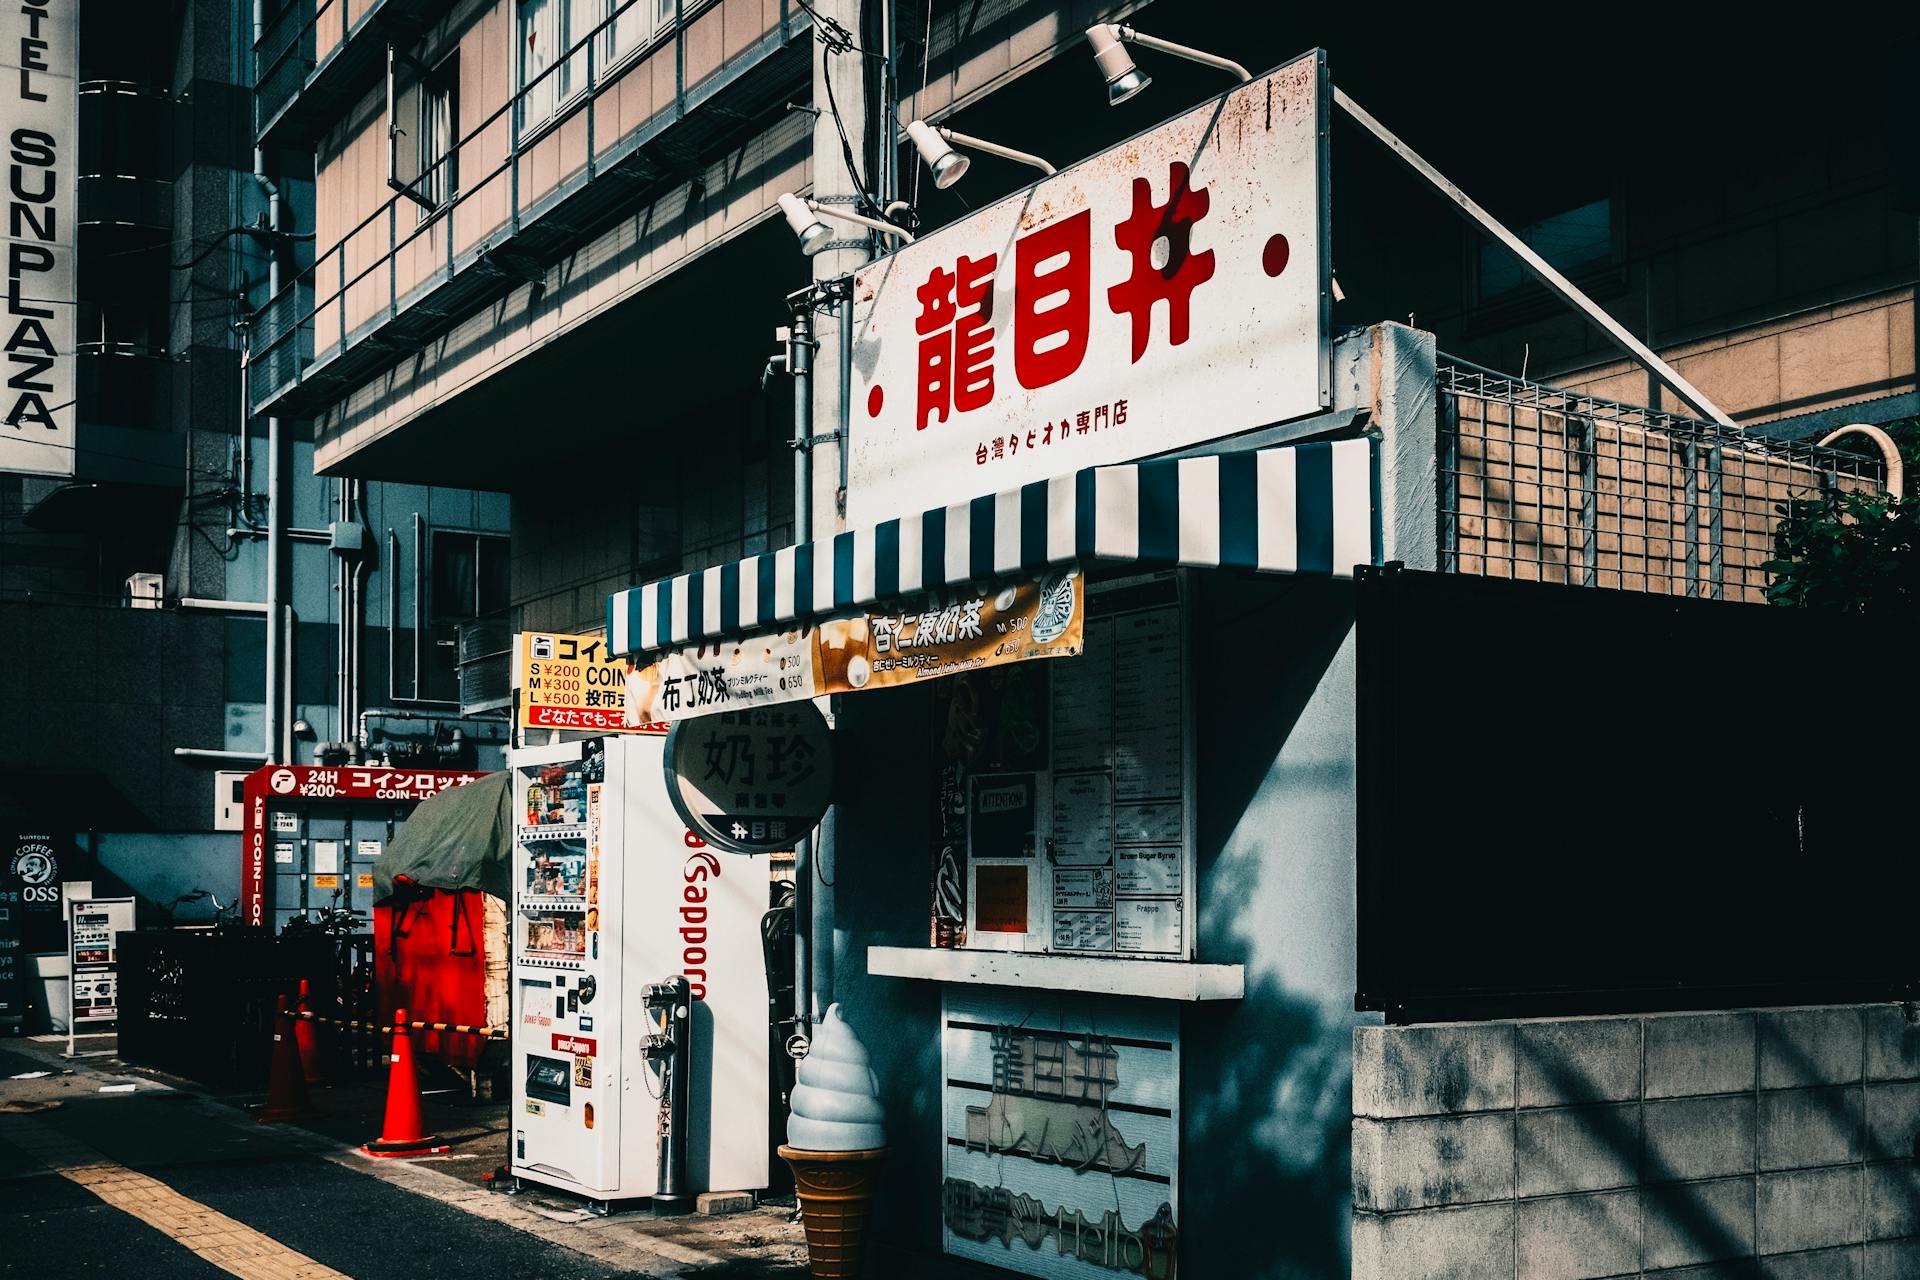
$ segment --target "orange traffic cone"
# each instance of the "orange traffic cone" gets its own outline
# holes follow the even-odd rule
[[[309,1113],[299,1047],[293,1019],[289,1016],[287,996],[277,996],[268,1099],[255,1116],[259,1123],[282,1123],[303,1117]]]
[[[304,1072],[305,1084],[319,1084],[323,1079],[318,1048],[316,1023],[304,1018],[294,1020],[295,1038]],[[300,1012],[309,1013],[313,1012],[310,1000],[310,982],[302,979],[299,986],[298,1007]]]
[[[441,1153],[450,1150],[449,1146],[424,1133],[421,1100],[415,1069],[407,1010],[396,1009],[389,1082],[381,1137],[362,1146],[362,1151],[371,1156],[393,1158]]]

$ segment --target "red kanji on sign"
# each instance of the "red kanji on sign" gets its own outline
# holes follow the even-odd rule
[[[1133,266],[1130,278],[1108,290],[1108,302],[1113,313],[1131,315],[1131,361],[1137,363],[1147,348],[1154,303],[1164,300],[1168,303],[1169,340],[1172,345],[1182,345],[1189,337],[1191,292],[1214,274],[1214,252],[1190,253],[1192,226],[1206,215],[1211,200],[1207,189],[1189,190],[1190,172],[1185,162],[1169,163],[1169,197],[1164,207],[1153,204],[1151,183],[1143,177],[1133,179],[1131,215],[1113,229],[1117,246],[1131,254]],[[1154,264],[1154,246],[1163,239],[1166,245],[1164,264]]]
[[[1081,364],[1088,344],[1091,278],[1090,211],[1083,211],[1043,227],[1016,241],[1014,304],[1015,370],[1019,385],[1030,389],[1047,386],[1073,374]]]
[[[920,337],[916,430],[924,430],[930,420],[945,422],[951,410],[965,412],[986,406],[993,397],[993,332],[991,326],[991,286],[998,255],[978,259],[960,257],[953,272],[937,266],[915,293],[922,308],[915,324]]]

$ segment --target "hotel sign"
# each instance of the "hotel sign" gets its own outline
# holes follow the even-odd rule
[[[1136,459],[1319,411],[1330,402],[1325,65],[1315,52],[940,230],[857,272],[847,521],[861,526],[1098,465]]]
[[[77,0],[25,0],[0,8],[0,100],[6,156],[5,289],[0,309],[0,350],[4,351],[5,384],[0,386],[0,471],[62,476],[74,474],[76,302],[75,240],[77,148]]]

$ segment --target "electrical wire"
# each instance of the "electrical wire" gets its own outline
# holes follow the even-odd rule
[[[823,79],[826,87],[829,110],[841,142],[843,158],[849,176],[867,207],[871,207],[874,203],[864,180],[859,173],[850,140],[835,97],[831,67],[828,49],[823,49],[821,54]]]
[[[933,14],[934,0],[927,0],[926,16],[922,34],[923,60],[921,82],[915,98],[915,116],[920,116],[921,100],[927,89],[930,72],[931,24]],[[916,162],[913,166],[914,177],[912,206],[918,207],[921,177],[926,166]]]

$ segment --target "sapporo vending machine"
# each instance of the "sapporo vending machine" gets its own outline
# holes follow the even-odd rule
[[[509,758],[514,777],[512,1174],[601,1202],[655,1196],[661,1189],[663,1139],[677,1113],[684,1116],[685,1191],[760,1189],[768,1183],[768,1009],[760,927],[770,891],[767,860],[709,850],[676,816],[664,786],[663,737],[635,734],[515,751]],[[648,1017],[648,992],[678,977],[692,996],[683,1028],[687,1061],[678,1107],[667,1088],[670,1071],[659,1019]]]

